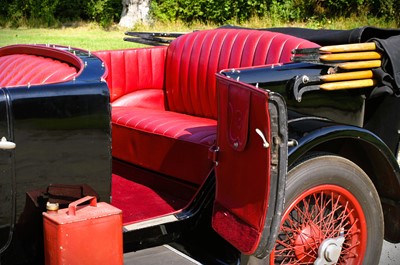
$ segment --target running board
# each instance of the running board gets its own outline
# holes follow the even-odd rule
[[[166,215],[168,216],[164,216],[157,218],[151,219],[149,220],[131,224],[123,226],[123,232],[128,232],[142,229],[160,225],[170,223],[175,222],[179,220],[175,215]]]

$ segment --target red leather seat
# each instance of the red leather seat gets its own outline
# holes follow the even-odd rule
[[[66,81],[72,79],[77,73],[77,69],[63,62],[40,56],[25,54],[13,54],[0,56],[0,87],[7,87],[46,84]]]
[[[216,120],[192,116],[175,112],[146,109],[141,108],[117,107],[113,107],[112,112],[112,122],[113,156],[128,162],[194,183],[200,184],[209,171],[212,163],[207,159],[208,149],[214,142],[216,137]]]
[[[98,56],[104,59],[110,70],[107,80],[112,94],[113,157],[199,185],[212,170],[212,164],[207,155],[209,147],[215,143],[216,136],[217,102],[215,73],[223,69],[282,63],[290,62],[291,51],[296,48],[317,47],[314,43],[291,36],[273,32],[241,29],[217,29],[193,32],[177,38],[167,47],[148,48],[142,49],[96,52]],[[139,86],[114,85],[116,81],[126,84],[138,79]]]

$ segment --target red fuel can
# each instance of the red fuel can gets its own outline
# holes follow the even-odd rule
[[[43,213],[44,231],[45,265],[97,265],[101,264],[114,265],[123,265],[122,226],[122,211],[104,202],[97,203],[96,197],[88,196],[69,204],[69,208]],[[87,201],[91,201],[89,205],[79,205]]]

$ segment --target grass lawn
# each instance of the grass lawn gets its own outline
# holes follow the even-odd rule
[[[125,31],[129,30],[116,26],[112,26],[108,31],[95,24],[87,23],[77,23],[76,25],[68,26],[61,28],[0,28],[0,47],[12,44],[54,44],[63,45],[80,48],[92,51],[138,47],[144,47],[145,45],[124,41]],[[209,28],[213,26],[195,25],[191,29],[180,22],[176,23],[171,22],[167,24],[158,24],[151,26],[147,26],[139,25],[131,31],[160,32],[188,32],[194,29],[200,29]]]
[[[141,45],[131,42],[127,42],[123,40],[124,36],[124,30],[120,29],[115,29],[107,31],[95,26],[82,26],[78,27],[72,27],[56,29],[47,29],[39,28],[41,29],[23,28],[14,29],[6,28],[0,29],[0,47],[3,46],[13,44],[56,44],[82,48],[92,51],[106,49],[113,49],[134,47],[138,47]]]

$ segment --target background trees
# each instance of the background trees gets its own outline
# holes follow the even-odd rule
[[[311,19],[320,20],[328,20],[332,18],[365,15],[391,20],[396,20],[398,25],[400,21],[400,13],[395,11],[400,9],[400,0],[153,0],[151,9],[153,17],[160,20],[165,20],[169,21],[179,19],[189,23],[195,21],[200,21],[206,23],[210,22],[219,24],[228,22],[240,23],[254,16],[287,21],[288,22],[303,22]]]
[[[122,9],[122,4],[121,0],[2,0],[2,4],[0,6],[0,26],[9,26],[13,27],[24,26],[29,26],[34,27],[43,26],[47,27],[58,26],[63,23],[81,21],[94,21],[105,27],[114,22],[119,20]]]
[[[119,23],[120,26],[131,28],[132,27],[137,23],[148,23],[150,18],[149,15],[150,4],[150,0],[122,0],[122,7],[123,5],[121,16]]]
[[[343,17],[369,16],[381,19],[395,21],[400,27],[400,1],[396,0],[149,0],[149,18],[155,21],[173,21],[180,20],[188,24],[196,22],[209,23],[220,25],[228,23],[234,24],[243,22],[254,17],[259,17],[263,19],[274,19],[287,22],[302,22],[314,19],[323,22],[332,18]],[[9,26],[14,27],[23,26],[58,26],[65,22],[84,21],[95,21],[105,28],[115,22],[124,25],[121,13],[126,20],[127,9],[123,12],[123,6],[127,8],[127,3],[139,2],[143,4],[146,0],[2,0],[0,7],[0,26]],[[146,21],[147,17],[136,20],[139,22]]]

